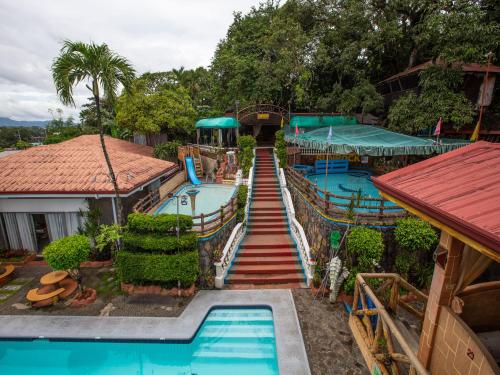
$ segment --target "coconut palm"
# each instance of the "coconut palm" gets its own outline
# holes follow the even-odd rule
[[[110,103],[115,103],[118,89],[121,84],[126,92],[130,92],[132,82],[135,77],[135,71],[127,59],[111,51],[106,44],[100,44],[65,41],[58,57],[54,59],[52,66],[52,74],[57,93],[62,103],[66,105],[75,105],[73,97],[73,88],[80,83],[86,83],[86,87],[91,91],[95,101],[97,123],[100,133],[100,141],[112,184],[116,195],[117,207],[117,217],[119,224],[122,224],[122,206],[118,186],[105,143],[101,112],[100,96],[102,92],[104,98]]]

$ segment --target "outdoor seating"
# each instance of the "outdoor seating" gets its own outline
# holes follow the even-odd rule
[[[62,299],[66,299],[73,295],[77,289],[78,285],[77,281],[69,277],[68,277],[58,283],[60,287],[65,289],[66,290],[57,296]]]
[[[66,288],[60,288],[56,289],[52,286],[44,286],[40,288],[31,289],[26,296],[27,300],[31,302],[33,307],[44,307],[49,306],[53,304],[58,300],[58,296],[64,292]]]
[[[6,282],[12,275],[15,269],[15,266],[8,264],[10,265],[2,266],[0,264],[0,284],[2,284]]]

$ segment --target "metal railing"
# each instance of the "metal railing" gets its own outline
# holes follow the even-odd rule
[[[350,316],[349,323],[358,344],[362,349],[363,354],[368,363],[376,362],[381,374],[396,375],[403,373],[425,375],[431,375],[418,359],[416,354],[403,333],[396,323],[395,318],[398,314],[398,307],[402,308],[418,319],[423,320],[428,297],[397,274],[391,273],[382,273],[364,274],[357,274],[352,309]],[[402,290],[412,294],[414,301],[410,302],[401,298]],[[381,283],[375,293],[369,285],[375,281]]]
[[[285,170],[288,181],[304,195],[312,203],[326,215],[335,218],[343,219],[361,224],[365,223],[368,224],[373,223],[392,224],[398,219],[406,216],[406,212],[400,207],[393,205],[387,205],[388,201],[382,198],[358,197],[353,193],[351,196],[339,195],[319,189],[317,185],[306,179],[303,175],[289,167]],[[332,198],[337,200],[332,202]],[[360,209],[367,210],[362,212]]]

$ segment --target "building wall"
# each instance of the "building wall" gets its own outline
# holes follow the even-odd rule
[[[441,307],[431,361],[430,369],[432,374],[447,375],[494,375],[499,373],[494,370],[498,371],[498,367],[487,350],[466,324],[447,307]]]
[[[164,199],[167,195],[170,192],[186,181],[186,176],[184,171],[180,171],[170,179],[162,185],[161,186],[159,190],[160,192],[160,199]]]

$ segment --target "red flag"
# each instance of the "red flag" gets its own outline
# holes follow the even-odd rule
[[[295,133],[296,138],[299,134],[299,131],[298,124],[296,124]]]
[[[441,132],[442,123],[442,119],[440,116],[434,132],[434,136],[439,136]]]

